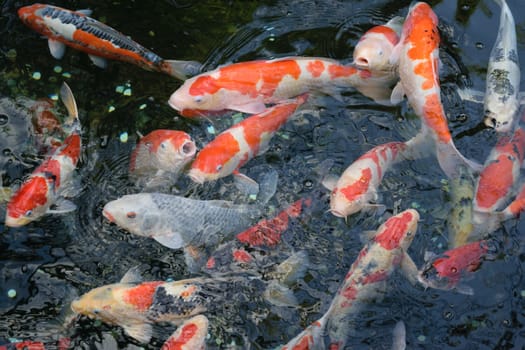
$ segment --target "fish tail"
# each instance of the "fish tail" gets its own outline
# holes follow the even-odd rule
[[[67,83],[64,81],[60,89],[60,97],[68,112],[68,117],[64,124],[68,126],[72,126],[72,132],[80,132],[80,124],[78,110],[76,102],[72,91]]]
[[[482,169],[482,165],[474,161],[468,159],[463,156],[457,149],[452,141],[446,143],[442,142],[438,142],[436,146],[437,155],[438,161],[442,169],[447,176],[451,179],[455,179],[462,175],[460,171],[461,166],[465,166],[473,173],[479,173]]]
[[[258,202],[264,205],[273,197],[276,192],[278,180],[278,174],[275,169],[271,169],[264,173],[259,183],[259,195]]]
[[[200,72],[202,68],[202,64],[198,62],[194,61],[172,60],[164,60],[161,65],[161,70],[166,73],[172,76],[181,80],[185,80],[188,77],[194,76]]]

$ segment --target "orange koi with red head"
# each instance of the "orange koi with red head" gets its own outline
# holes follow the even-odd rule
[[[391,100],[394,104],[400,102],[405,94],[414,112],[421,118],[423,132],[429,133],[435,143],[438,161],[442,169],[449,178],[457,178],[459,165],[463,164],[477,172],[481,169],[480,165],[464,158],[454,145],[440,97],[440,89],[438,72],[440,35],[438,29],[438,19],[429,5],[423,2],[418,2],[411,6],[407,17],[404,22],[401,39],[391,56],[391,63],[398,65],[399,76],[400,80],[392,92]]]
[[[172,94],[168,102],[170,106],[185,116],[189,117],[210,112],[226,110],[234,110],[251,114],[262,113],[266,108],[266,104],[275,104],[308,92],[320,92],[330,94],[337,93],[341,89],[355,88],[365,95],[381,103],[389,103],[385,100],[390,93],[390,87],[397,79],[389,73],[374,73],[341,64],[337,61],[323,58],[287,57],[268,61],[253,61],[237,63],[218,68],[212,71],[201,74],[185,81],[183,85]]]
[[[136,179],[136,183],[145,185],[163,182],[163,181],[171,183],[175,182],[183,169],[193,158],[196,152],[196,147],[190,135],[181,131],[160,129],[151,132],[145,136],[140,138],[139,142],[131,154],[129,170],[131,176]]]
[[[41,4],[34,4],[18,9],[18,15],[24,24],[48,38],[49,48],[53,57],[60,59],[64,54],[66,45],[87,53],[94,64],[102,68],[106,67],[106,58],[135,64],[146,70],[161,72],[168,74],[182,80],[188,75],[194,75],[200,70],[201,64],[193,61],[165,60],[116,30],[88,16],[92,12],[88,10],[72,11],[51,5]]]
[[[7,206],[5,225],[12,227],[17,227],[25,225],[32,221],[37,220],[50,211],[50,207],[58,201],[64,188],[70,185],[73,173],[80,157],[81,147],[80,124],[78,120],[78,113],[75,100],[69,87],[64,83],[60,91],[62,100],[66,106],[70,116],[74,118],[72,132],[64,141],[61,146],[52,151],[51,155],[38,167],[34,171],[11,198]],[[75,209],[75,205],[64,200],[60,212],[67,212]]]
[[[264,112],[247,118],[218,135],[215,139],[206,145],[197,155],[192,165],[188,174],[192,180],[198,183],[215,180],[229,175],[235,172],[247,162],[254,157],[265,152],[269,147],[269,142],[277,130],[291,117],[298,107],[306,101],[307,95],[302,95],[292,101],[282,103],[270,108]]]

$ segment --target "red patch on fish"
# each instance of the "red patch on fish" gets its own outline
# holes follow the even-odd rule
[[[33,176],[28,181],[23,183],[21,187],[10,200],[7,206],[7,216],[14,218],[18,218],[26,214],[30,210],[32,210],[37,207],[45,205],[48,200],[47,193],[48,195],[48,180],[43,176]]]
[[[65,145],[65,146],[60,153],[60,155],[63,155],[68,157],[72,159],[72,163],[76,165],[80,156],[81,146],[81,139],[80,135],[75,133],[66,138],[66,139],[63,144]]]
[[[248,263],[252,261],[254,259],[253,258],[249,253],[242,249],[235,249],[232,254],[235,261],[242,263]]]
[[[423,114],[426,124],[434,131],[437,136],[439,141],[443,143],[448,143],[452,141],[452,139],[442,105],[438,94],[434,93],[425,97],[425,103],[423,109]]]
[[[345,197],[349,201],[353,201],[367,191],[370,185],[372,178],[372,173],[371,169],[363,169],[361,173],[360,179],[349,186],[338,189]]]
[[[307,66],[307,69],[314,78],[316,78],[318,77],[324,72],[325,68],[324,63],[321,61],[312,61],[314,62],[309,62]]]
[[[389,219],[385,222],[383,231],[378,233],[375,237],[374,241],[381,245],[384,249],[391,250],[399,247],[401,242],[409,228],[408,226],[414,218],[411,212],[406,212],[401,215],[396,216]]]
[[[209,269],[213,269],[215,267],[216,263],[216,261],[214,257],[210,257],[207,262],[206,264],[206,268]]]
[[[166,341],[160,350],[183,350],[185,345],[194,338],[198,331],[198,326],[194,324],[184,324],[181,333],[178,338],[171,338]]]
[[[341,78],[348,77],[357,73],[361,72],[363,70],[358,70],[358,69],[352,66],[345,66],[333,64],[328,67],[328,71],[331,79]]]
[[[124,302],[128,303],[136,307],[138,310],[143,311],[147,310],[151,305],[153,301],[153,296],[157,287],[164,282],[158,281],[153,282],[147,282],[139,284],[135,287],[131,288],[124,293],[123,298]]]
[[[215,173],[218,167],[223,165],[234,156],[241,151],[239,143],[231,133],[223,133],[218,136],[197,154],[197,156],[192,164],[192,168],[196,168],[206,173]]]
[[[370,33],[374,33],[382,35],[393,45],[397,44],[399,40],[399,37],[397,33],[391,28],[387,26],[381,25],[372,28],[365,33],[365,35]],[[366,38],[365,37],[364,35],[360,40],[361,41]]]

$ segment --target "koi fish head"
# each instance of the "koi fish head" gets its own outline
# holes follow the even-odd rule
[[[49,28],[45,25],[43,11],[49,5],[39,4],[34,4],[32,5],[23,7],[18,10],[18,15],[22,22],[27,26],[35,30],[44,35],[51,35],[53,34]]]
[[[185,132],[174,130],[156,130],[141,138],[139,146],[132,152],[130,163],[130,169],[135,170],[143,166],[143,161],[155,164],[156,168],[170,172],[177,172],[192,159],[196,152],[196,147],[190,136]],[[144,154],[138,155],[143,148],[148,150]],[[143,156],[148,159],[142,159]]]
[[[123,301],[120,296],[130,286],[127,284],[118,283],[100,287],[93,289],[71,303],[71,308],[75,313],[83,315],[93,319],[97,319],[110,324],[119,324],[126,320],[124,317],[129,316],[134,311],[133,306],[124,302]]]
[[[185,83],[170,96],[168,103],[171,107],[180,112],[182,116],[193,117],[196,115],[195,111],[199,111],[203,112],[208,111],[215,111],[228,109],[228,101],[227,90],[221,88],[215,85],[215,80],[210,74],[206,73],[192,78],[185,81]]]
[[[378,230],[373,240],[387,250],[391,250],[400,248],[406,251],[411,244],[417,230],[417,223],[419,219],[419,213],[413,209],[409,209],[388,219]]]
[[[131,196],[126,195],[116,200],[108,202],[103,209],[103,216],[111,222],[135,235],[150,237],[159,232],[159,226],[162,221],[158,211],[157,205],[153,202],[148,194],[136,194]]]
[[[519,107],[517,103],[509,102],[505,101],[504,103],[492,103],[490,108],[486,109],[485,112],[483,121],[486,126],[494,129],[497,131],[502,133],[511,131],[514,124],[511,119],[509,120],[508,116],[514,116],[518,111]]]
[[[5,225],[11,227],[18,227],[26,225],[30,222],[38,219],[45,214],[51,203],[51,197],[53,189],[52,179],[49,179],[44,176],[31,176],[28,181],[24,182],[18,191],[13,196],[7,205]]]
[[[381,25],[372,28],[364,34],[356,46],[353,53],[354,63],[359,69],[380,70],[384,70],[391,66],[390,61],[390,56],[395,46],[399,41],[399,33],[390,27],[385,25]]]
[[[438,24],[438,19],[429,4],[422,2],[418,2],[409,7],[409,11],[404,23],[403,28],[402,37],[406,40],[414,41],[415,40],[421,40],[430,36],[429,29],[436,29]],[[429,44],[433,45],[437,42],[427,40]],[[439,45],[439,36],[438,36],[437,44]]]
[[[360,176],[353,176],[356,174],[343,174],[341,178],[333,189],[330,198],[330,212],[337,217],[346,217],[362,210],[367,205],[368,205],[375,195],[371,192],[369,190],[373,175],[371,169],[362,169]]]
[[[231,133],[224,133],[220,135],[213,141],[204,147],[197,155],[191,166],[188,176],[196,183],[203,183],[206,181],[212,181],[221,178],[230,174],[234,171],[238,164],[233,158],[241,152],[239,143]]]

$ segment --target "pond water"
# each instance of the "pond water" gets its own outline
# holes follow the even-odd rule
[[[77,171],[82,192],[73,200],[79,208],[70,214],[50,216],[21,228],[0,227],[0,339],[40,340],[53,349],[63,330],[57,324],[70,298],[99,286],[117,282],[131,267],[142,264],[145,280],[193,277],[185,266],[183,254],[164,247],[154,241],[130,235],[105,221],[100,212],[105,203],[122,195],[138,191],[127,178],[129,155],[137,139],[137,130],[143,134],[159,128],[179,129],[191,134],[199,148],[214,138],[210,126],[219,132],[233,123],[231,116],[211,120],[195,121],[182,118],[165,103],[181,82],[162,74],[145,71],[127,63],[111,62],[105,71],[94,66],[85,54],[69,49],[61,61],[51,58],[45,41],[19,21],[15,10],[29,2],[3,0],[0,21],[0,147],[0,164],[4,186],[16,186],[44,157],[34,147],[29,134],[27,111],[12,101],[21,97],[36,99],[56,94],[63,80],[70,85],[79,106],[83,132],[83,154]],[[362,247],[359,232],[376,229],[387,216],[408,208],[417,208],[421,216],[418,232],[409,252],[419,267],[423,264],[426,250],[439,253],[447,248],[447,219],[450,207],[449,185],[434,156],[397,165],[385,177],[378,201],[386,206],[385,214],[361,213],[344,220],[328,213],[328,193],[321,188],[319,173],[313,170],[327,158],[333,161],[331,172],[339,175],[350,163],[376,144],[406,140],[418,132],[419,121],[405,102],[395,107],[380,106],[351,90],[340,99],[320,97],[304,108],[301,117],[290,121],[272,141],[270,151],[246,164],[245,173],[257,175],[260,166],[270,165],[280,174],[277,192],[268,205],[268,214],[302,197],[313,195],[317,204],[291,224],[278,248],[279,254],[268,250],[269,257],[306,249],[310,258],[307,274],[292,286],[299,303],[298,307],[276,307],[263,301],[253,284],[223,290],[207,315],[210,319],[209,348],[271,349],[287,342],[325,312],[343,278]],[[105,22],[165,58],[188,59],[204,62],[206,70],[232,62],[289,56],[322,56],[349,62],[357,40],[368,29],[396,15],[406,16],[410,1],[304,1],[300,0],[268,1],[165,0],[152,3],[144,1],[57,1],[52,4],[71,9],[91,8],[94,18]],[[513,349],[525,347],[525,298],[523,238],[524,222],[518,219],[508,221],[492,235],[502,244],[497,260],[484,263],[467,283],[474,289],[474,296],[411,286],[399,272],[392,275],[384,298],[370,305],[357,316],[349,346],[354,349],[390,349],[394,324],[400,319],[406,324],[408,349]],[[496,140],[494,132],[482,127],[482,106],[459,100],[455,89],[467,86],[484,91],[487,61],[498,30],[499,6],[490,0],[429,1],[440,20],[443,100],[457,148],[466,156],[482,163]],[[120,329],[81,317],[67,332],[73,348],[159,348],[173,327],[159,326],[150,345],[138,344]],[[236,195],[231,177],[199,187],[184,177],[173,188],[173,193],[204,199],[243,199]],[[517,23],[519,57],[525,58],[525,14],[522,0],[507,0]],[[123,132],[130,136],[126,143],[121,140]],[[8,290],[15,290],[17,295],[8,297]]]

